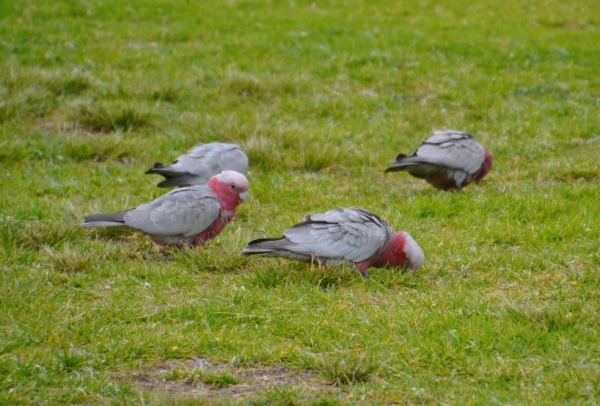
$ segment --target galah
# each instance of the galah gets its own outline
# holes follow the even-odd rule
[[[415,270],[421,267],[424,261],[424,252],[407,232],[396,232],[389,224],[370,211],[356,207],[349,208],[337,208],[322,214],[307,215],[304,220],[283,232],[283,236],[276,238],[268,238],[253,240],[241,251],[240,255],[259,255],[269,257],[279,257],[322,264],[351,263],[363,276],[367,276],[367,268],[372,267],[397,267]]]
[[[478,182],[485,177],[492,167],[492,155],[474,139],[471,135],[464,132],[452,130],[435,131],[433,135],[424,140],[415,152],[410,157],[399,153],[391,167],[384,172],[406,171],[413,176],[426,181],[438,189],[447,190],[460,190],[472,182]]]
[[[144,173],[149,174],[158,174],[164,176],[165,180],[157,184],[158,187],[181,187],[206,184],[211,177],[223,171],[228,170],[234,171],[245,174],[248,167],[248,158],[242,149],[236,144],[224,142],[214,142],[206,144],[199,143],[192,148],[185,154],[179,157],[169,165],[164,165],[161,163],[155,163],[153,167]]]
[[[234,171],[225,171],[210,178],[206,185],[198,185],[176,189],[153,201],[125,211],[107,214],[96,214],[85,216],[84,221],[80,226],[87,227],[126,226],[140,231],[148,235],[151,240],[160,246],[194,246],[217,236],[233,218],[237,206],[248,197],[249,184],[245,176]]]

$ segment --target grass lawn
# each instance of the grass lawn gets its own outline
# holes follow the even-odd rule
[[[0,405],[116,404],[371,405],[397,404],[596,404],[600,398],[600,164],[600,2],[594,0],[408,1],[114,1],[7,1],[0,2],[0,363]],[[148,201],[166,192],[154,186],[160,177],[142,174],[156,162],[169,162],[198,142],[235,141],[250,155],[250,199],[238,209],[237,219],[214,240],[196,249],[162,254],[145,236],[126,230],[90,230],[77,227],[84,214],[122,210]],[[415,238],[426,254],[425,265],[413,274],[372,269],[366,281],[349,268],[318,269],[302,263],[236,255],[251,239],[277,235],[307,214],[354,205],[369,209]],[[442,193],[405,173],[382,173],[398,152],[410,153],[436,128],[470,131],[494,156],[494,168],[482,182],[459,193]]]

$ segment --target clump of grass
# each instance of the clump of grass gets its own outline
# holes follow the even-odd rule
[[[21,66],[13,61],[9,61],[0,65],[0,124],[10,121],[26,119],[30,117],[41,117],[46,116],[53,112],[57,105],[57,101],[52,89],[47,86],[45,82],[49,75],[48,71],[36,68],[30,68]]]
[[[262,135],[252,136],[240,144],[248,156],[253,167],[264,170],[274,170],[282,168],[284,164],[284,161],[281,150],[281,140],[267,137]]]
[[[510,306],[506,308],[507,315],[516,322],[522,324],[527,324],[534,328],[547,332],[553,332],[569,330],[584,325],[590,320],[590,316],[584,313],[579,305],[564,306],[550,305],[540,307],[531,306],[525,307],[520,307]]]
[[[265,100],[276,96],[295,95],[303,86],[303,82],[307,79],[300,75],[266,75],[260,76],[237,71],[229,70],[223,81],[223,85],[226,91],[244,99],[249,98],[261,100]]]
[[[315,367],[325,378],[329,384],[336,386],[350,385],[369,381],[379,371],[379,365],[372,359],[363,357],[348,357],[332,359],[331,357],[324,357],[316,360]]]
[[[289,154],[298,154],[299,140],[308,137],[306,130],[296,123],[291,123],[278,121],[272,122],[266,117],[260,117],[254,121],[246,122],[240,122],[236,117],[230,117],[223,123],[211,120],[210,125],[215,133],[225,133],[241,146],[248,156],[253,168],[265,170],[280,170],[288,168]]]
[[[311,406],[337,406],[342,405],[340,401],[336,399],[319,399],[311,403]]]
[[[343,159],[345,152],[338,146],[331,142],[325,142],[314,140],[314,142],[305,142],[297,150],[302,152],[291,166],[292,169],[298,169],[310,172],[318,172],[340,163]]]
[[[312,264],[307,264],[302,262],[294,261],[270,259],[262,261],[256,259],[251,266],[251,272],[245,278],[248,282],[262,288],[269,289],[290,284],[296,285],[303,284],[307,284],[325,290],[329,290],[350,283],[357,279],[357,274],[354,268],[336,265],[332,266]]]
[[[81,162],[91,160],[101,162],[111,159],[122,161],[129,160],[132,155],[133,147],[133,141],[124,138],[122,134],[117,133],[107,135],[103,137],[90,137],[84,136],[68,138],[61,146],[60,154],[65,157],[73,160],[77,162]]]
[[[540,85],[531,87],[522,87],[518,88],[514,91],[514,95],[518,97],[546,97],[562,99],[566,99],[569,95],[568,91],[562,86],[558,86],[548,83]]]
[[[46,245],[54,247],[62,244],[65,242],[75,242],[81,237],[82,232],[79,228],[64,224],[57,225],[49,224],[34,224],[28,228],[24,236],[24,245],[27,247],[37,248],[38,249]]]
[[[374,287],[387,289],[402,288],[415,288],[418,284],[416,280],[417,277],[414,272],[403,271],[394,269],[378,269],[376,270],[370,270],[369,272],[370,278],[366,280]]]
[[[301,393],[300,389],[289,386],[277,386],[264,390],[260,395],[260,396],[254,399],[248,399],[248,405],[254,405],[293,406],[305,404],[301,398]]]
[[[34,85],[21,89],[16,89],[2,97],[0,104],[0,124],[14,120],[23,119],[30,117],[43,117],[48,115],[53,112],[57,105],[55,97],[47,89],[40,85]]]
[[[150,98],[155,101],[164,101],[170,103],[172,103],[180,99],[181,90],[173,86],[167,85],[153,89],[150,93]]]
[[[229,72],[225,79],[224,84],[227,89],[234,94],[243,98],[252,97],[257,97],[265,94],[265,91],[261,85],[257,77],[249,74],[237,73]]]
[[[80,368],[86,361],[86,357],[82,355],[81,351],[75,348],[71,347],[71,348],[59,351],[55,356],[55,360],[57,369],[62,372],[71,372],[76,370]]]
[[[19,103],[14,100],[8,100],[5,95],[2,95],[2,101],[0,101],[0,124],[5,123],[18,116],[24,103]]]
[[[1,245],[4,250],[11,250],[17,246],[21,244],[21,234],[23,231],[22,227],[12,218],[1,217],[0,220],[0,239]]]
[[[209,384],[216,388],[221,388],[226,387],[230,385],[234,385],[239,383],[241,380],[235,377],[227,371],[223,371],[219,373],[205,373],[201,378],[203,383]]]
[[[82,252],[74,251],[67,245],[59,252],[55,252],[47,247],[45,247],[48,254],[48,259],[54,270],[59,272],[72,273],[79,273],[91,269],[95,266],[95,257],[89,252]]]
[[[17,138],[16,137],[11,139],[0,142],[0,161],[3,165],[12,164],[30,159],[34,155],[29,152],[29,150],[32,146],[33,142],[29,139]],[[39,155],[34,157],[39,159],[42,154],[42,151],[37,151]]]
[[[222,247],[202,245],[193,248],[173,249],[169,251],[174,255],[175,261],[193,272],[213,272],[222,273],[239,271],[249,259],[238,255],[238,250],[232,249],[224,251]]]
[[[44,75],[44,85],[56,96],[65,96],[78,95],[92,88],[92,81],[89,75],[81,70],[76,69],[67,74],[61,71],[48,75]]]
[[[358,274],[353,268],[340,265],[322,265],[312,264],[297,272],[294,272],[292,278],[294,281],[307,283],[318,288],[326,290],[333,289],[340,286],[345,285],[356,279]]]
[[[554,171],[557,173],[551,173],[550,176],[553,176],[557,180],[571,184],[578,181],[583,182],[597,183],[600,179],[600,169],[596,168],[592,169],[585,168],[587,169],[580,168],[582,169],[563,170]]]
[[[252,266],[250,277],[246,278],[252,281],[256,286],[267,289],[271,289],[280,286],[285,285],[288,280],[289,275],[287,271],[285,271],[278,267],[270,266],[266,266],[262,265]]]
[[[134,131],[141,128],[151,126],[152,112],[143,106],[129,103],[124,103],[112,104],[105,102],[100,102],[93,104],[84,104],[80,105],[72,112],[71,117],[78,127],[94,132]]]
[[[203,383],[204,384],[210,385],[214,388],[223,388],[240,383],[240,380],[234,376],[229,372],[224,370],[217,373],[209,372],[203,369],[197,368],[192,369],[175,369],[167,373],[164,377],[165,380],[183,382],[195,385]]]
[[[234,116],[216,117],[206,117],[195,114],[184,114],[185,119],[182,124],[187,131],[193,134],[200,128],[211,135],[207,138],[203,132],[202,138],[206,140],[219,140],[226,139],[239,144],[248,155],[252,168],[270,171],[289,170],[316,172],[336,166],[341,166],[345,164],[350,147],[330,135],[313,134],[310,129],[297,123],[280,120],[271,120],[267,117],[262,116],[249,118],[246,122]]]
[[[77,228],[62,224],[51,224],[35,222],[24,223],[20,223],[13,219],[6,218],[2,221],[0,233],[0,239],[5,247],[11,246],[32,249],[39,249],[45,246],[53,247],[58,246],[67,241],[77,241],[81,236],[81,231]]]
[[[88,230],[89,239],[107,240],[124,242],[128,242],[134,240],[142,240],[148,238],[133,230],[127,227],[99,227]]]
[[[318,172],[337,165],[343,165],[347,151],[336,142],[313,137],[294,125],[268,134],[260,134],[252,135],[239,143],[246,152],[253,167],[271,171],[281,169],[296,170],[310,172]]]

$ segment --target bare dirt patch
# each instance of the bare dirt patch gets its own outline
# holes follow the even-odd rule
[[[169,361],[153,367],[144,373],[132,375],[134,386],[144,391],[178,393],[182,395],[190,395],[204,397],[209,400],[224,399],[238,400],[249,396],[253,393],[280,386],[307,387],[327,387],[326,383],[319,379],[319,373],[313,370],[293,371],[281,366],[248,368],[232,368],[228,363],[212,363],[205,359],[196,358],[192,360],[182,361]],[[223,387],[218,387],[213,384],[186,379],[170,379],[174,371],[194,371],[200,370],[209,374],[219,374],[226,373],[237,379],[238,383],[227,385]]]

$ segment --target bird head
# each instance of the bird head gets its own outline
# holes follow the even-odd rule
[[[393,238],[387,251],[383,253],[383,254],[375,266],[386,266],[402,268],[413,270],[419,269],[422,265],[424,261],[424,254],[421,248],[409,234],[405,232],[398,232]]]
[[[493,162],[493,158],[491,154],[488,150],[484,149],[485,153],[485,158],[479,173],[476,176],[475,182],[476,181],[477,182],[484,178],[489,172],[492,168]]]
[[[209,179],[207,184],[215,193],[219,198],[236,206],[240,201],[245,201],[248,197],[249,182],[244,175],[234,171],[224,171]]]

